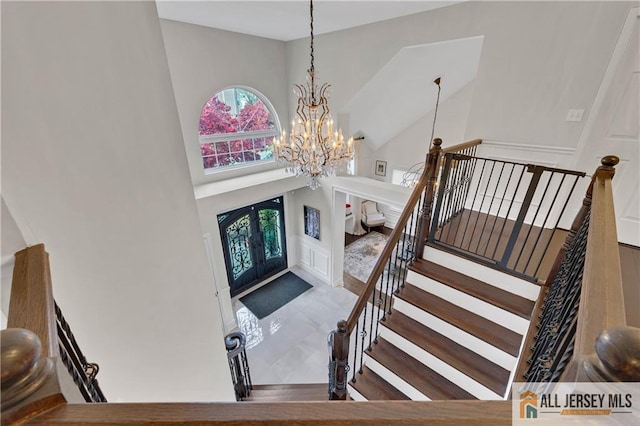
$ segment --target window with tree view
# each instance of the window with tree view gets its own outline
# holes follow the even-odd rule
[[[277,118],[268,101],[256,93],[248,89],[238,87],[234,87],[217,92],[203,107],[199,124],[199,138],[204,170],[212,170],[247,163],[273,159],[273,139],[279,132],[279,125]]]

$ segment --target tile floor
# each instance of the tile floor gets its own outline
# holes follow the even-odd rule
[[[328,362],[327,334],[336,327],[337,321],[347,317],[355,303],[357,298],[354,294],[342,287],[331,287],[299,267],[295,267],[290,270],[314,286],[272,314],[259,320],[237,299],[233,299],[233,306],[239,328],[247,337],[247,353],[253,384],[314,383],[326,383],[328,378],[327,366]]]

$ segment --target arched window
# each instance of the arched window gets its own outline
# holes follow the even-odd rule
[[[273,159],[273,138],[280,133],[280,126],[276,115],[269,101],[260,94],[246,88],[238,87],[231,87],[216,93],[204,106],[201,113],[199,125],[199,136],[202,159],[205,171],[210,171],[226,167],[254,162]]]

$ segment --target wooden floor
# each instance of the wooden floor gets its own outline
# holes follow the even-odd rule
[[[480,259],[495,263],[500,262],[504,258],[508,243],[515,226],[515,221],[474,211],[464,210],[436,232],[435,240],[450,247],[460,249],[466,255],[476,256]],[[544,280],[546,277],[555,257],[562,245],[564,238],[558,237],[552,229],[547,229],[530,225],[523,224],[507,261],[507,269]]]
[[[625,311],[628,326],[640,327],[640,309],[637,308],[640,304],[640,248],[623,244],[619,244],[620,253],[621,269],[623,285],[625,301]]]

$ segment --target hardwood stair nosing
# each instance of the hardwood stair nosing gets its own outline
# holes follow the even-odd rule
[[[401,299],[397,299],[395,307],[395,311],[403,314],[419,323],[423,326],[440,334],[475,353],[481,357],[491,361],[506,370],[511,370],[516,363],[517,358],[483,340],[478,338],[462,329],[451,324],[449,322],[422,310],[418,307]]]
[[[298,390],[294,389],[280,390],[257,390],[253,389],[251,392],[251,395],[280,395],[285,396],[292,395],[290,396],[303,395],[316,395],[320,393],[324,393],[324,394],[328,395],[328,386],[325,386],[322,390],[318,389],[310,390]]]
[[[473,313],[432,294],[425,292],[417,287],[407,283],[396,297],[407,302],[428,313],[441,319],[494,346],[515,357],[518,357],[522,336],[498,324],[478,315]]]
[[[383,338],[380,338],[372,351],[367,353],[368,361],[367,365],[375,371],[374,365],[378,364],[400,380],[427,400],[473,399],[477,398],[412,356]],[[400,389],[406,394],[417,400],[402,389]],[[369,361],[374,361],[370,365]]]
[[[455,270],[445,267],[425,259],[417,259],[414,264],[409,266],[410,270],[458,290],[471,296],[484,301],[529,321],[535,303],[536,302],[502,289],[484,281],[472,277]]]
[[[520,335],[526,334],[528,327],[530,321],[499,306],[489,303],[455,287],[438,281],[432,278],[420,275],[412,270],[407,278],[407,282],[423,291],[434,295],[459,307],[500,325]]]
[[[353,387],[351,380],[350,379],[347,385],[347,391],[348,397],[350,397],[353,401],[360,402],[367,401],[366,397],[360,393],[357,389]]]
[[[416,346],[425,352],[430,354],[465,375],[491,389],[498,394],[504,391],[503,385],[510,378],[510,370],[501,366],[442,334],[399,312],[395,311],[383,324],[383,329],[387,329]],[[413,356],[422,363],[422,358]]]
[[[369,369],[373,371],[390,384],[406,395],[412,400],[417,401],[429,401],[430,398],[400,376],[386,365],[378,361],[373,355],[375,350],[371,352],[365,352],[365,363]]]
[[[502,290],[518,295],[534,302],[537,300],[540,292],[540,285],[504,272],[473,261],[457,255],[441,248],[432,246],[426,243],[423,259],[443,266],[450,269],[463,270],[466,275],[476,279],[490,283],[493,286]]]
[[[327,389],[327,384],[323,383],[296,383],[294,384],[253,384],[252,387],[253,390],[277,390],[300,389],[318,389],[323,388]]]
[[[409,398],[378,375],[367,367],[363,365],[363,374],[356,373],[356,382],[350,382],[350,385],[363,396],[367,400],[408,400]]]
[[[384,327],[381,336],[396,346],[403,346],[403,350],[448,380],[476,397],[476,398],[485,400],[500,399],[504,396],[497,393],[478,381],[468,376],[412,342],[407,340],[393,331]]]

